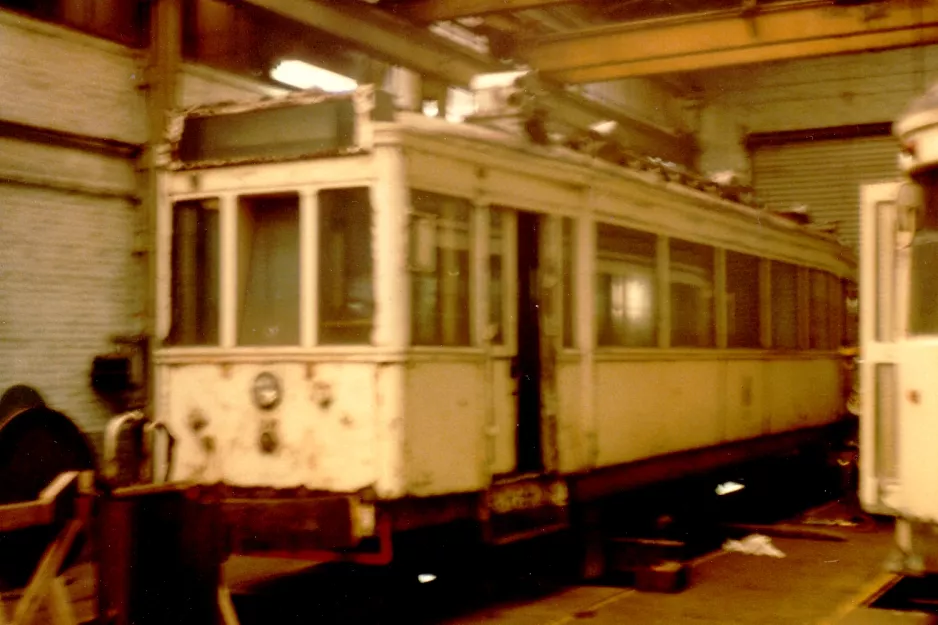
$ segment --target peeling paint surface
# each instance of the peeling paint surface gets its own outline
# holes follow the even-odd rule
[[[242,486],[301,487],[317,490],[352,491],[388,481],[375,451],[378,445],[378,423],[392,421],[377,405],[378,391],[375,363],[318,363],[312,377],[304,363],[279,363],[227,366],[208,364],[163,366],[165,414],[161,415],[176,438],[172,479],[227,483]],[[252,400],[252,388],[256,376],[265,371],[279,378],[283,398],[270,410],[259,409]]]
[[[840,362],[835,358],[813,360],[740,360],[736,361],[604,362],[596,364],[595,394],[597,410],[596,421],[600,467],[635,461],[659,455],[818,425],[836,419],[842,398],[837,395]]]

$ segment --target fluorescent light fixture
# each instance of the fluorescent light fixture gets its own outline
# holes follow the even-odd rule
[[[418,582],[422,584],[429,583],[436,580],[437,576],[433,574],[425,573],[418,575]]]
[[[743,490],[745,486],[741,484],[736,482],[729,481],[724,483],[720,484],[716,487],[715,491],[718,496],[726,495]]]
[[[347,77],[299,60],[283,60],[271,72],[271,77],[279,82],[302,89],[319,89],[326,92],[335,93],[351,91],[357,87],[357,82]]]
[[[440,112],[439,109],[439,103],[435,100],[427,100],[423,102],[422,109],[423,114],[428,117],[438,117]]]

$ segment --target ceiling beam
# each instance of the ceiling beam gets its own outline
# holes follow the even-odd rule
[[[468,87],[473,76],[510,69],[504,65],[460,48],[443,39],[392,15],[361,3],[353,9],[346,3],[337,3],[326,0],[242,0],[242,4],[254,5],[349,42],[367,54],[454,86]],[[625,130],[643,138],[647,144],[657,146],[660,156],[677,160],[686,150],[686,138],[680,129],[664,128],[630,116],[618,109],[566,90],[560,86],[544,83],[546,94],[542,103],[556,120],[582,128],[597,121],[614,120]]]
[[[418,2],[402,5],[394,9],[400,11],[409,19],[426,23],[438,21],[451,20],[464,17],[479,16],[496,13],[542,8],[554,5],[573,2],[575,0],[419,0]]]
[[[889,3],[878,12],[866,7],[831,7],[829,3],[799,2],[766,8],[745,18],[737,13],[719,12],[695,18],[667,19],[602,28],[522,42],[519,51],[524,60],[554,80],[565,83],[599,82],[623,78],[827,55],[921,45],[938,41],[938,6],[934,3]]]
[[[504,66],[431,34],[423,28],[410,24],[387,13],[362,4],[353,8],[347,3],[321,2],[310,0],[243,0],[242,4],[253,5],[349,42],[359,49],[376,58],[404,66],[425,76],[433,77],[454,85],[468,86],[474,75],[510,69]]]

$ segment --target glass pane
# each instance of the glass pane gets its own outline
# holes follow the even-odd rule
[[[727,346],[733,348],[757,348],[761,346],[760,337],[760,310],[759,259],[750,255],[726,251]]]
[[[714,307],[714,294],[713,275],[714,251],[712,247],[671,239],[670,244],[670,271],[671,346],[709,347],[713,345],[715,332],[713,313]]]
[[[846,303],[841,281],[838,277],[828,274],[830,294],[830,327],[831,347],[835,349],[840,348],[844,343],[844,319]]]
[[[771,266],[772,286],[772,310],[773,346],[779,348],[794,349],[798,347],[797,299],[797,268],[793,265],[774,261]]]
[[[489,327],[488,331],[491,343],[495,345],[504,345],[504,314],[505,296],[504,291],[506,287],[504,277],[506,236],[504,230],[505,210],[492,207],[490,215],[489,264]]]
[[[574,295],[576,287],[574,269],[574,257],[576,248],[574,242],[575,224],[573,218],[562,218],[562,346],[570,348],[575,345],[574,325],[575,313]]]
[[[917,230],[912,243],[910,270],[908,320],[908,331],[910,335],[938,335],[938,229]]]
[[[319,343],[324,344],[366,344],[370,342],[374,311],[371,235],[372,231],[372,216],[368,188],[322,190],[318,195],[319,217]]]
[[[413,190],[412,197],[413,208],[418,217],[430,220],[434,225],[429,231],[432,235],[430,255],[432,262],[413,272],[412,279],[412,340],[415,345],[454,346],[470,345],[469,271],[470,215],[471,205],[467,200]]]
[[[656,346],[656,275],[655,268],[656,250],[656,235],[605,224],[597,224],[597,341],[599,346]]]
[[[238,344],[256,346],[297,345],[299,341],[299,201],[297,193],[259,196],[244,196],[239,199],[238,240],[238,296],[239,309]]]
[[[219,341],[219,297],[220,293],[219,264],[220,253],[218,201],[213,199],[176,202],[173,207],[172,256],[171,263],[171,327],[165,343],[169,345],[217,345]]]
[[[810,325],[809,329],[810,349],[831,349],[830,320],[830,293],[828,275],[823,271],[811,270],[809,274],[810,278]]]

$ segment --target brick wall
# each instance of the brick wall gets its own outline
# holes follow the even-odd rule
[[[138,332],[142,326],[140,264],[133,250],[138,207],[131,200],[136,184],[133,162],[57,146],[0,138],[0,394],[12,384],[23,383],[36,387],[54,407],[71,416],[94,439],[98,438],[111,412],[89,387],[89,372],[94,355],[112,350],[111,337]],[[65,29],[0,11],[0,120],[137,143],[145,141],[145,101],[141,89],[139,52]],[[180,75],[180,96],[185,104],[251,97],[272,92],[252,82],[187,64]]]

